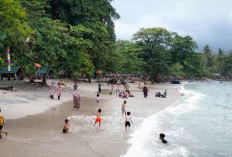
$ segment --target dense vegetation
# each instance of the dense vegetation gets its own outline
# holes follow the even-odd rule
[[[57,75],[60,70],[66,70],[72,76],[92,76],[96,70],[100,70],[106,73],[115,73],[142,74],[149,77],[154,80],[158,80],[159,78],[176,77],[194,78],[211,77],[217,73],[229,79],[232,75],[232,53],[224,53],[220,48],[217,54],[213,52],[207,44],[202,52],[197,52],[197,43],[189,36],[181,36],[176,33],[167,30],[163,28],[153,28],[141,29],[133,35],[132,41],[116,40],[113,21],[119,19],[119,15],[111,4],[111,0],[88,0],[22,0],[0,0],[0,34],[1,38],[0,43],[0,67],[6,65],[5,52],[7,47],[11,48],[12,61],[13,65],[20,65],[26,72],[28,76],[35,74],[35,70],[34,63],[39,63],[52,68]]]

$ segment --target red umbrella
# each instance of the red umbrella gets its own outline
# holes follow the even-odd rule
[[[96,74],[102,74],[102,71],[98,70],[97,72],[96,70]]]
[[[41,64],[37,63],[35,63],[35,67],[37,68],[41,68],[43,66]]]

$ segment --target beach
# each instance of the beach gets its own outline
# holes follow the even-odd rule
[[[49,89],[44,88],[35,90],[33,86],[26,89],[19,88],[17,92],[11,92],[1,93],[0,98],[0,108],[2,108],[2,113],[6,119],[6,124],[5,128],[9,133],[8,137],[0,140],[0,156],[12,157],[19,156],[29,157],[30,156],[67,156],[98,157],[107,156],[116,157],[123,156],[131,145],[129,142],[133,133],[140,128],[144,119],[161,111],[177,101],[181,98],[177,87],[169,84],[149,85],[149,93],[148,98],[144,98],[141,89],[139,89],[137,84],[130,84],[130,90],[135,97],[126,99],[119,98],[115,92],[111,95],[108,94],[110,90],[110,86],[105,84],[101,85],[103,90],[100,96],[100,104],[97,104],[95,99],[97,92],[97,83],[80,83],[78,88],[82,96],[81,107],[79,111],[72,110],[72,101],[73,81],[63,80],[68,86],[63,88],[63,93],[61,97],[61,101],[55,100],[50,100],[48,97]],[[131,131],[126,132],[124,126],[124,118],[121,113],[121,105],[125,99],[127,103],[126,109],[132,113],[131,116],[134,123],[131,128]],[[95,115],[91,113],[96,113],[100,107],[102,110],[102,127],[94,126]],[[70,133],[64,135],[61,131],[66,117],[71,121]],[[168,98],[156,98],[154,94],[158,91],[163,92],[166,88],[168,91]]]

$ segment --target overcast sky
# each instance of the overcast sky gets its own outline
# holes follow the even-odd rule
[[[221,48],[226,51],[232,50],[232,0],[114,0],[112,4],[119,14],[120,14],[121,18],[115,22],[115,28],[117,39],[125,39],[130,40],[133,34],[137,32],[141,28],[163,27],[170,31],[175,32],[181,35],[190,35],[197,42],[200,49],[208,43],[212,49],[217,52],[218,48]]]

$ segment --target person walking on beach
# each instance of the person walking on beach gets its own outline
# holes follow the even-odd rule
[[[146,98],[148,94],[148,89],[145,85],[143,88],[144,98]]]
[[[73,108],[78,110],[80,107],[81,96],[79,91],[76,89],[75,91],[74,89],[73,96]]]
[[[98,92],[100,95],[101,91],[101,86],[102,86],[100,82],[98,84]]]
[[[125,102],[122,104],[121,112],[122,110],[122,118],[125,114],[126,117],[126,105],[127,101],[123,101]]]
[[[65,123],[62,131],[64,132],[62,133],[68,133],[69,129],[70,126],[69,121],[68,119],[65,119]]]
[[[50,91],[49,96],[51,99],[54,99],[55,91],[56,87],[54,82],[53,81],[50,87]]]
[[[127,132],[130,128],[132,122],[132,124],[133,124],[132,120],[130,116],[131,113],[129,112],[127,112],[127,115],[125,117],[125,128]]]
[[[58,100],[60,100],[62,90],[60,82],[59,84],[58,82],[57,91]]]
[[[74,86],[74,89],[75,91],[78,87],[77,81],[75,81],[73,88]]]
[[[0,111],[0,139],[2,139],[2,137],[1,133],[4,133],[7,137],[8,132],[7,134],[7,131],[3,131],[2,129],[5,124],[5,121],[3,115],[1,113],[1,108]]]
[[[100,109],[99,108],[97,113],[92,113],[95,114],[96,114],[95,126],[98,122],[99,124],[99,128],[101,125],[101,116],[100,118],[101,114],[101,111],[103,110]]]

